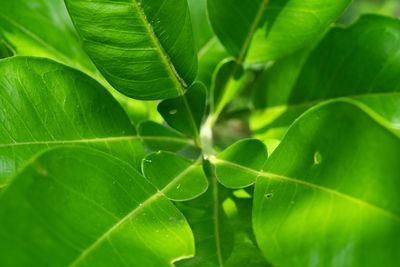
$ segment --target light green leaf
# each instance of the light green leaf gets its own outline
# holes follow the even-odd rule
[[[259,176],[256,184],[253,217],[254,229],[260,248],[271,263],[277,266],[395,266],[400,260],[400,198],[398,192],[400,185],[400,136],[382,125],[373,115],[358,105],[354,100],[327,102],[309,110],[293,124],[280,145],[271,155]]]
[[[139,169],[141,160],[144,155],[143,146],[134,128],[126,115],[119,105],[103,87],[87,76],[78,71],[46,59],[41,59],[21,57],[14,57],[0,60],[0,184],[5,184],[8,180],[21,166],[24,162],[40,151],[49,147],[67,144],[79,144],[91,146],[114,155]]]
[[[142,164],[142,170],[145,177],[154,185],[159,189],[170,199],[176,201],[186,201],[197,197],[205,192],[208,186],[208,181],[202,169],[201,160],[195,161],[190,160],[169,152],[156,152],[149,155],[144,158]]]
[[[126,95],[138,99],[162,99],[183,95],[186,87],[191,85],[196,75],[197,69],[197,58],[187,0],[124,0],[118,1],[106,0],[102,1],[90,0],[66,0],[67,8],[78,31],[83,39],[85,49],[99,70],[113,87]]]
[[[36,56],[49,58],[94,75],[96,70],[89,58],[83,50],[80,42],[64,4],[63,0],[0,0],[0,30],[9,46],[13,48],[16,55],[25,56]]]
[[[131,166],[109,155],[93,149],[64,147],[51,150],[32,159],[4,191],[0,198],[0,255],[3,266],[171,266],[171,261],[194,255],[194,240],[189,226],[183,216],[162,193],[155,188]]]
[[[255,96],[258,101],[257,108],[264,107],[265,109],[254,114],[251,121],[251,127],[258,138],[281,138],[290,124],[303,112],[310,107],[324,100],[345,97],[351,98],[369,107],[382,117],[390,127],[399,129],[400,125],[400,19],[372,15],[368,15],[363,17],[355,24],[347,28],[337,27],[332,28],[314,49],[308,49],[277,62],[271,70],[266,71],[258,89],[260,93]],[[264,83],[265,79],[270,81]]]
[[[189,222],[194,233],[196,244],[196,250],[195,257],[176,262],[176,265],[181,267],[200,266],[208,266],[212,267],[221,266],[229,267],[246,266],[270,266],[265,260],[256,244],[251,223],[251,214],[252,198],[238,198],[233,195],[231,191],[218,184],[215,178],[211,178],[211,186],[207,192],[198,198],[188,202],[182,202],[176,203],[178,208],[182,211]]]
[[[256,172],[261,170],[268,156],[268,152],[266,146],[260,141],[256,139],[242,139],[229,147],[221,153],[215,158],[211,158],[210,161],[215,164],[216,177],[223,185],[229,188],[241,188],[246,187],[252,184],[256,181],[257,176]]]
[[[247,62],[261,62],[276,59],[296,50],[315,37],[323,31],[330,23],[334,22],[349,4],[352,0],[327,0],[323,1],[315,0],[254,0],[250,1],[234,0],[208,0],[208,9],[211,23],[216,34],[229,52],[241,61],[248,51]]]
[[[110,86],[100,74],[85,52],[71,21],[63,0],[0,0],[0,36],[3,32],[7,39],[4,40],[7,48],[16,55],[25,56],[46,57],[80,70],[94,78],[110,91],[128,114],[131,120],[137,123],[144,118],[147,119],[157,119],[156,114],[156,104],[152,102],[143,102],[128,98],[119,93]],[[0,59],[2,52],[2,46],[0,40]],[[10,52],[5,50],[6,56],[10,56]],[[44,30],[42,25],[46,25]]]
[[[178,132],[172,129],[166,127],[160,124],[150,121],[146,121],[139,124],[138,128],[138,132],[147,147],[153,151],[160,150],[175,152],[180,150],[185,147],[189,145],[194,146],[193,140],[189,139]]]
[[[164,100],[158,106],[158,111],[169,125],[174,128],[185,134],[192,136],[198,136],[201,124],[204,116],[206,104],[206,90],[205,86],[201,83],[196,82],[192,85],[184,96],[176,98]]]

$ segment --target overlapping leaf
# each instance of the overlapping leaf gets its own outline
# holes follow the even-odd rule
[[[22,56],[31,56],[46,57],[66,64],[92,74],[96,72],[95,68],[82,48],[78,37],[75,31],[64,4],[63,0],[0,0],[0,32],[3,34],[5,42],[14,49],[16,54]]]
[[[208,10],[211,23],[216,34],[227,49],[232,55],[240,59],[244,58],[246,53],[248,52],[247,62],[260,62],[275,59],[294,51],[300,47],[320,33],[342,13],[352,0],[330,0],[326,1],[312,0],[255,0],[251,1],[233,0],[208,0]]]
[[[154,187],[132,167],[116,158],[96,150],[85,148],[55,148],[31,160],[13,180],[11,184],[0,196],[0,253],[2,266],[171,266],[171,261],[194,255],[194,240],[190,228],[182,214],[173,206],[163,194]]]
[[[110,153],[134,166],[139,169],[141,160],[144,155],[144,149],[134,128],[126,115],[119,105],[105,89],[86,75],[50,60],[20,57],[15,57],[0,61],[0,184],[5,184],[8,180],[21,166],[24,162],[38,152],[51,146],[76,143],[89,145]]]
[[[141,138],[149,149],[155,151],[161,150],[168,151],[176,152],[189,145],[194,146],[194,141],[186,137],[180,133],[174,130],[160,124],[158,124],[152,121],[146,121],[139,124],[138,128],[138,132]]]
[[[216,157],[210,159],[215,165],[217,179],[225,186],[229,188],[241,188],[246,187],[254,183],[257,177],[257,172],[261,170],[268,156],[268,152],[266,146],[260,141],[256,139],[243,139],[230,146]]]
[[[185,134],[192,136],[198,137],[203,119],[205,111],[206,105],[206,94],[207,94],[205,86],[201,83],[196,82],[191,86],[186,94],[182,96],[175,98],[162,101],[158,106],[158,111],[169,125],[174,128]]]
[[[348,100],[323,104],[307,112],[292,125],[282,142],[268,160],[256,183],[253,219],[255,233],[260,247],[267,258],[274,266],[303,266],[310,265],[333,266],[395,266],[400,260],[399,254],[400,244],[400,200],[398,192],[400,185],[400,136],[384,126],[376,115],[354,101]]]
[[[215,178],[210,177],[210,187],[208,191],[198,198],[188,202],[180,202],[176,205],[184,214],[187,217],[194,234],[196,242],[196,250],[195,257],[176,262],[176,266],[224,266],[228,267],[245,266],[270,266],[263,257],[256,243],[252,229],[251,220],[251,212],[252,200],[251,195],[244,193],[247,198],[237,197],[229,190],[219,184]]]
[[[138,99],[162,99],[183,95],[185,88],[191,85],[196,75],[197,69],[197,58],[187,0],[174,0],[170,1],[154,0],[130,0],[116,1],[108,0],[104,1],[86,0],[66,0],[67,7],[74,23],[84,42],[85,49],[99,70],[113,87],[128,96]]]
[[[262,138],[276,138],[280,139],[287,128],[298,116],[308,108],[324,100],[341,97],[348,97],[358,101],[372,109],[393,128],[398,128],[400,121],[398,116],[400,108],[400,19],[373,15],[363,16],[357,23],[348,28],[335,27],[318,43],[314,49],[307,49],[278,62],[273,68],[265,72],[264,76],[260,81],[255,103],[258,108],[266,108],[252,116],[251,126],[257,137]]]
[[[201,165],[201,160],[193,161],[169,152],[161,152],[155,152],[145,157],[142,163],[142,171],[146,178],[154,185],[161,190],[162,188],[164,193],[169,199],[177,201],[184,201],[196,198],[197,197],[205,192],[208,186],[208,182]]]

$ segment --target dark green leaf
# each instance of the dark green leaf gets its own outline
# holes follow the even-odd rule
[[[248,55],[247,60],[250,62],[260,62],[275,59],[294,51],[302,46],[320,33],[342,13],[352,0],[327,0],[323,1],[317,0],[254,0],[250,1],[236,0],[208,0],[208,9],[211,22],[215,32],[230,53],[241,61],[245,58],[248,49]]]
[[[0,59],[13,56],[13,53],[9,45],[5,41],[2,37],[0,31]]]
[[[258,172],[259,177],[256,184],[253,218],[255,234],[263,252],[274,266],[396,266],[400,259],[400,198],[398,192],[400,185],[400,136],[382,126],[379,119],[354,101],[337,101],[319,105],[306,113],[293,124],[280,145],[272,154],[265,166],[263,172]]]
[[[232,98],[237,92],[240,88],[241,82],[243,81],[244,73],[243,68],[235,62],[235,60],[228,59],[222,62],[221,63],[216,71],[211,91],[213,95],[213,104],[212,111],[215,113],[220,113],[223,108]]]
[[[211,87],[212,80],[214,72],[220,62],[224,59],[228,58],[229,54],[225,50],[221,43],[220,43],[216,37],[214,37],[200,50],[198,54],[199,60],[199,68],[198,72],[197,79],[205,84],[207,88]]]
[[[0,61],[0,169],[0,184],[5,184],[8,180],[21,166],[28,159],[38,152],[51,146],[76,143],[89,145],[110,153],[134,166],[139,169],[141,160],[144,155],[144,149],[136,132],[123,110],[107,91],[96,82],[82,73],[46,59],[40,59],[20,57],[14,57]]]
[[[143,173],[148,180],[159,189],[163,189],[163,193],[170,199],[176,201],[186,201],[195,198],[203,193],[207,190],[208,184],[207,178],[206,178],[202,169],[201,160],[195,161],[189,160],[175,154],[168,152],[158,152],[146,156],[142,163],[142,169]]]
[[[362,17],[357,23],[348,28],[334,27],[319,43],[314,49],[300,52],[279,62],[270,70],[265,73],[264,79],[268,79],[268,82],[261,81],[258,90],[266,92],[257,95],[258,107],[266,108],[252,116],[251,126],[257,137],[263,139],[273,137],[280,139],[290,124],[303,112],[310,107],[324,100],[342,97],[348,97],[358,101],[372,109],[383,118],[394,128],[398,128],[400,124],[400,62],[400,19],[372,15]]]
[[[212,267],[217,266],[233,267],[242,266],[269,266],[265,260],[256,244],[251,223],[251,212],[252,198],[238,198],[233,195],[231,191],[218,184],[215,178],[213,178],[209,190],[200,197],[188,202],[176,203],[178,207],[188,219],[195,236],[196,244],[196,257],[176,262],[176,266],[182,266],[186,267],[195,266],[208,266]]]
[[[193,22],[194,29],[194,33],[197,45],[198,51],[200,51],[214,36],[214,34],[208,19],[207,14],[207,0],[188,0],[188,4],[189,6],[190,12]]]
[[[158,110],[159,112],[171,127],[176,129],[185,134],[193,136],[197,136],[204,116],[205,111],[206,99],[206,91],[205,86],[201,83],[194,83],[189,89],[185,95],[177,98],[164,100],[158,106]]]
[[[102,1],[90,0],[66,0],[68,10],[77,29],[83,39],[85,49],[97,67],[111,85],[116,89],[128,96],[139,99],[161,99],[180,96],[184,94],[184,89],[192,83],[196,75],[197,69],[197,58],[187,0],[171,0],[167,1],[157,0],[124,0],[118,1],[106,0]]]
[[[143,140],[146,146],[153,151],[160,150],[176,152],[189,145],[194,145],[194,142],[173,129],[168,128],[160,124],[151,121],[147,121],[139,124],[138,128],[138,132],[140,136]]]
[[[84,148],[56,148],[40,155],[29,162],[0,196],[0,254],[2,266],[171,266],[171,261],[194,255],[194,241],[190,228],[182,214],[169,202],[167,198],[134,169],[125,163],[109,155],[96,150]]]
[[[229,188],[239,188],[246,187],[252,184],[256,181],[257,176],[256,172],[261,170],[268,156],[268,152],[266,146],[260,141],[256,139],[244,139],[232,145],[221,153],[215,158],[209,159],[215,164],[216,174],[219,181],[225,186]]]

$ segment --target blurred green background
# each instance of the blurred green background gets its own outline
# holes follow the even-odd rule
[[[353,23],[361,14],[370,13],[376,13],[384,15],[395,16],[400,17],[400,0],[354,0],[350,7],[348,9],[342,16],[338,21],[339,24],[343,24],[347,25]]]

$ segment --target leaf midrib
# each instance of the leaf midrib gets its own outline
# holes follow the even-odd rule
[[[112,232],[119,228],[121,225],[133,217],[136,213],[159,197],[163,195],[159,190],[158,192],[150,197],[142,203],[139,205],[123,218],[120,220],[115,224],[101,236],[87,248],[84,250],[82,252],[69,266],[77,266],[77,264],[81,261],[94,249],[113,233]]]
[[[378,212],[392,219],[400,224],[400,216],[396,215],[391,212],[380,207],[365,201],[330,188],[308,182],[299,179],[277,174],[269,172],[259,171],[234,163],[215,158],[211,161],[216,164],[218,163],[223,164],[237,168],[253,174],[255,174],[259,177],[261,177],[283,181],[305,186],[314,189],[337,196],[344,199],[362,206],[368,207],[368,208]]]
[[[176,137],[154,136],[122,136],[118,137],[114,137],[96,138],[87,139],[65,140],[58,140],[42,141],[22,142],[6,144],[0,144],[0,148],[9,147],[21,146],[28,145],[40,145],[61,144],[69,144],[82,143],[115,142],[120,141],[141,140],[139,139],[148,140],[159,140],[175,142],[182,143],[193,144],[193,141],[189,139],[184,139]]]
[[[158,198],[158,197],[165,196],[165,192],[169,190],[173,184],[183,177],[189,172],[196,167],[201,163],[201,158],[195,162],[191,165],[183,170],[165,186],[163,189],[159,190],[153,195],[139,205],[124,217],[116,223],[108,230],[94,242],[88,247],[84,250],[81,253],[69,266],[75,266],[82,260],[94,249],[102,242],[111,235],[114,230],[115,230],[124,223],[133,217],[136,213],[149,204]]]
[[[187,87],[186,82],[180,76],[170,58],[164,49],[158,38],[155,33],[151,24],[147,19],[146,15],[143,9],[138,4],[137,0],[132,0],[132,5],[136,10],[145,28],[161,58],[171,78],[175,85],[179,95],[184,95],[184,91],[183,87]]]

